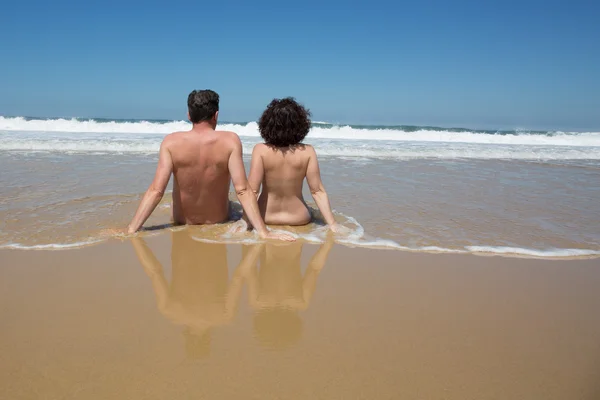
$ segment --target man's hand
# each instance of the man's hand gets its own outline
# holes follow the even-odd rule
[[[296,241],[296,239],[293,235],[285,233],[277,232],[272,232],[266,231],[268,232],[260,234],[261,239],[265,239],[280,240],[290,242]]]

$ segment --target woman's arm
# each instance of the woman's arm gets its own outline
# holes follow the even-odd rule
[[[307,146],[309,153],[309,158],[306,176],[311,194],[330,229],[335,232],[337,231],[337,225],[331,210],[329,199],[321,179],[320,170],[315,150],[312,146]]]

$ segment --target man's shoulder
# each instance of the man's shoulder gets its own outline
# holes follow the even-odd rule
[[[178,142],[180,141],[180,134],[183,132],[174,132],[169,134],[164,137],[161,144],[161,148],[165,148],[171,150],[172,146],[173,146]]]
[[[224,138],[235,139],[239,139],[239,136],[234,132],[232,131],[218,130],[214,132]]]
[[[241,141],[239,137],[235,132],[229,131],[215,131],[219,138],[221,140],[225,143],[232,146],[236,146],[241,145]]]
[[[181,131],[176,131],[178,132],[173,132],[169,134],[168,134],[163,138],[163,142],[172,142],[178,140],[183,137],[183,135],[187,132]]]

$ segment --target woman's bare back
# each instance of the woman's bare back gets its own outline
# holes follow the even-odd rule
[[[292,96],[282,99],[273,99],[260,117],[258,123],[260,134],[266,143],[256,145],[253,151],[249,179],[250,186],[257,194],[262,186],[258,202],[259,209],[265,222],[274,225],[305,225],[311,221],[311,214],[304,200],[302,193],[303,182],[306,177],[311,194],[323,216],[332,231],[337,231],[337,227],[321,177],[317,157],[313,147],[302,143],[311,128],[310,111],[300,104]]]
[[[262,191],[258,199],[258,204],[265,223],[275,225],[304,225],[310,222],[311,215],[302,195],[303,182],[306,175],[311,153],[312,147],[304,145],[297,145],[290,148],[278,148],[262,144],[257,144],[253,152],[249,181],[251,186],[256,192],[262,184]]]
[[[302,192],[304,179],[306,178],[311,194],[326,222],[333,230],[337,229],[335,221],[330,207],[329,200],[321,179],[319,166],[315,150],[312,146],[303,144],[280,148],[264,144],[257,144],[253,150],[249,180],[250,185],[257,194],[262,184],[262,190],[258,200],[258,204],[265,223],[273,225],[305,225],[311,221],[311,214],[304,200]]]

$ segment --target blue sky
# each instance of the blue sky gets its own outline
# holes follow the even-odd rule
[[[346,123],[423,124],[477,127],[600,130],[600,1],[449,1],[391,2],[370,1],[355,4],[338,1],[271,2],[183,1],[159,2],[97,1],[4,1],[0,26],[0,115],[108,117],[119,118],[185,118],[187,93],[194,88],[212,88],[221,94],[221,119],[236,121],[255,120],[272,97],[295,96],[312,110],[314,119]]]

